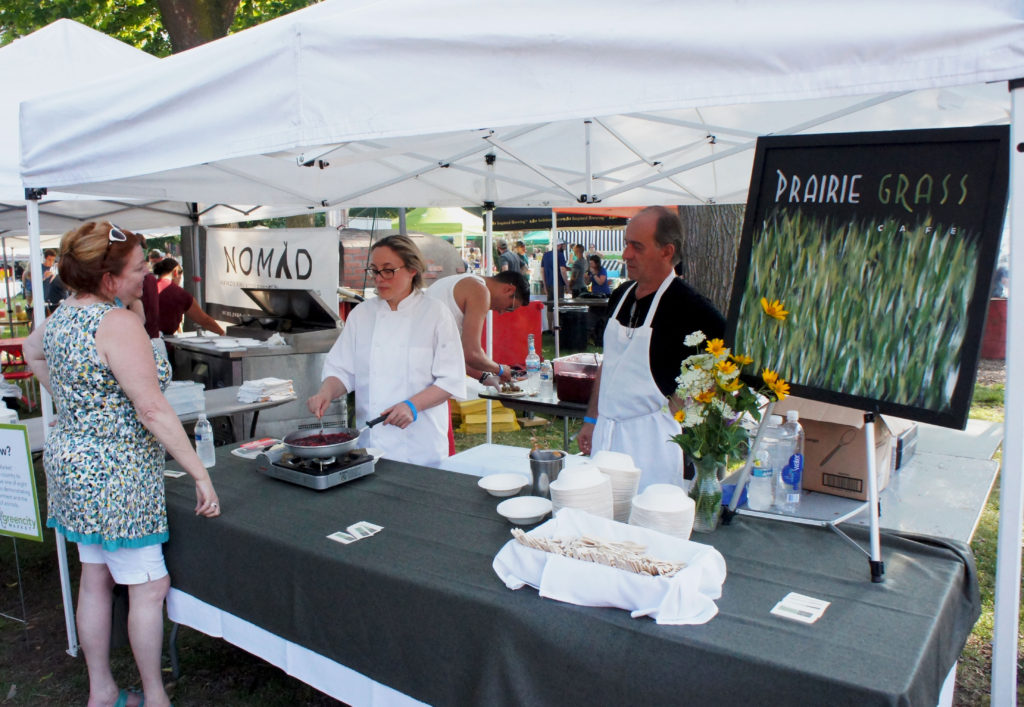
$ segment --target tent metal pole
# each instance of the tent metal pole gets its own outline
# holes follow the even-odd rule
[[[552,280],[549,292],[552,293],[553,302],[552,319],[552,330],[554,334],[554,341],[555,359],[560,356],[559,298],[558,284],[561,278],[558,255],[558,246],[560,242],[557,227],[557,214],[552,208],[551,217],[552,269]]]
[[[34,329],[40,329],[45,323],[45,299],[42,295],[41,241],[38,200],[45,194],[45,190],[26,189],[26,205],[27,227],[29,237],[31,282],[40,284],[38,297],[33,296],[33,315]],[[73,657],[77,656],[79,647],[73,607],[73,595],[70,580],[65,540],[61,533],[56,532],[55,536],[68,645],[67,653]],[[40,385],[40,400],[43,423],[44,438],[49,434],[50,426],[53,417],[52,402],[47,390]]]
[[[487,177],[485,181],[486,198],[484,204],[484,237],[481,258],[481,276],[490,277],[492,269],[493,211],[497,197],[495,178],[495,166],[497,157],[494,152],[488,152],[485,156]],[[493,360],[493,312],[489,307],[485,317],[486,349],[487,356]],[[493,429],[492,404],[487,401],[486,410],[486,443],[491,445]]]
[[[994,607],[993,653],[990,695],[993,705],[1017,705],[1017,679],[1018,614],[1020,599],[1022,523],[1024,523],[1024,485],[1021,480],[1024,468],[1024,354],[1024,251],[1024,80],[1018,79],[1009,83],[1011,97],[1010,146],[1010,290],[1008,294],[1006,363],[1007,368],[1003,446],[1003,461],[1000,486],[1000,505]]]
[[[490,244],[493,236],[493,210],[488,208],[484,212],[485,234],[486,251],[487,255],[483,262],[489,266],[491,248]],[[493,311],[488,309],[485,320],[486,340],[486,349],[487,355],[493,359]],[[488,402],[486,409],[486,444],[492,444],[492,405]]]
[[[11,302],[10,278],[14,271],[9,266],[6,247],[6,237],[0,235],[0,247],[3,251],[4,280],[6,297],[7,313],[9,324],[7,330],[9,337],[14,338],[14,319],[13,308]]]
[[[585,146],[585,159],[586,181],[586,197],[588,201],[591,200],[593,193],[593,178],[591,146],[591,142],[592,120],[584,120]]]

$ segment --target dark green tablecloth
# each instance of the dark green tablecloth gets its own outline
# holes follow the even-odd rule
[[[381,460],[371,476],[320,493],[268,478],[221,448],[212,473],[225,513],[215,521],[194,516],[194,486],[187,477],[166,482],[171,535],[165,551],[174,587],[428,703],[440,705],[681,704],[935,705],[943,679],[957,658],[980,609],[971,553],[964,545],[883,535],[886,582],[871,584],[866,559],[828,530],[744,517],[710,535],[694,538],[715,545],[729,566],[717,617],[703,626],[665,627],[620,610],[579,607],[539,598],[535,589],[507,590],[491,569],[492,558],[509,537],[509,525],[493,510],[499,501],[482,493],[473,477]],[[822,619],[811,626],[771,616],[769,609],[791,590],[833,602]],[[361,519],[385,526],[383,532],[348,546],[325,537]]]

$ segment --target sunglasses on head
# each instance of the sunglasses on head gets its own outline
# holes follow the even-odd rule
[[[127,235],[119,228],[111,222],[108,222],[110,226],[110,230],[108,236],[108,241],[103,258],[101,262],[101,266],[105,264],[111,245],[116,242],[125,242],[127,239]]]

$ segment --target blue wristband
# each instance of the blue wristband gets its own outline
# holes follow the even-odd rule
[[[412,402],[409,399],[401,401],[408,406],[412,413],[413,417],[413,423],[417,420],[418,416],[418,412],[416,408]]]
[[[500,378],[503,374],[503,367],[500,363],[499,365],[497,374]]]
[[[583,419],[584,423],[588,423],[591,424],[596,425],[597,419],[592,417],[586,416]]]

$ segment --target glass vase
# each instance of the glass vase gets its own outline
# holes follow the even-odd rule
[[[688,495],[695,501],[694,531],[705,533],[714,531],[718,526],[722,511],[722,489],[720,476],[724,476],[725,466],[725,461],[709,457],[693,458],[695,469],[695,476]]]

